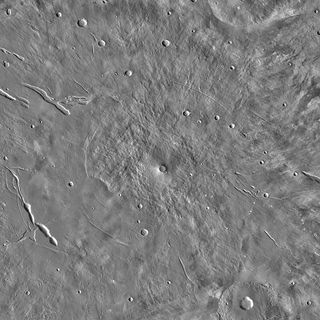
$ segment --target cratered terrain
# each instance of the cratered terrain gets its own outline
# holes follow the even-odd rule
[[[320,1],[307,0],[0,0],[0,279],[0,320],[320,320]]]

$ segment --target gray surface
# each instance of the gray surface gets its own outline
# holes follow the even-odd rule
[[[319,147],[319,74],[320,15],[317,1],[146,0],[2,1],[0,5],[0,47],[1,67],[0,86],[1,214],[0,218],[1,274],[0,319],[115,320],[133,319],[218,320],[241,320],[320,319],[319,300],[319,266],[320,262],[319,233],[320,158]]]

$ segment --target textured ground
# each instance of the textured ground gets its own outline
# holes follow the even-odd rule
[[[0,202],[0,267],[0,320],[136,320],[140,319],[161,320],[320,320],[320,112],[320,2],[304,0],[171,0],[25,0],[0,0]]]

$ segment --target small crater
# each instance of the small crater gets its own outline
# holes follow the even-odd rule
[[[88,23],[87,20],[84,18],[80,18],[82,19],[79,19],[77,23],[79,27],[85,28],[85,26],[86,28]]]
[[[265,193],[262,195],[266,198],[270,197],[269,196],[269,193]]]
[[[167,173],[167,166],[165,164],[161,164],[159,167],[159,171],[162,173]]]
[[[191,112],[188,110],[184,110],[183,112],[183,116],[187,117],[191,115]]]
[[[140,233],[141,233],[141,235],[145,237],[146,236],[148,235],[149,231],[146,229],[142,229]]]
[[[218,121],[219,119],[220,121],[220,116],[219,115],[215,115],[214,119]]]
[[[97,43],[99,47],[105,47],[106,43],[104,40],[100,39]]]
[[[56,17],[61,18],[62,17],[62,13],[61,12],[57,12],[56,15]]]
[[[73,181],[69,181],[68,184],[69,187],[73,187],[74,185]]]
[[[165,39],[165,40],[162,41],[162,45],[165,47],[169,47],[171,43],[170,42],[170,41]]]
[[[235,124],[233,123],[232,122],[229,126],[229,128],[234,129],[235,128]]]
[[[129,302],[133,302],[134,298],[133,300],[133,297],[129,297],[128,300]]]
[[[134,74],[133,73],[132,70],[126,70],[125,72],[125,76],[130,77]]]
[[[240,304],[240,308],[246,311],[247,311],[253,308],[254,305],[253,300],[249,297],[247,296],[242,299],[241,298]]]

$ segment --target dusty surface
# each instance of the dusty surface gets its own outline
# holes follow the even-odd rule
[[[320,15],[317,1],[207,0],[106,0],[2,1],[0,5],[0,84],[1,216],[0,220],[1,274],[0,319],[93,320],[157,319],[178,320],[303,320],[320,319],[320,215],[319,211],[320,185],[319,97],[320,93]]]

